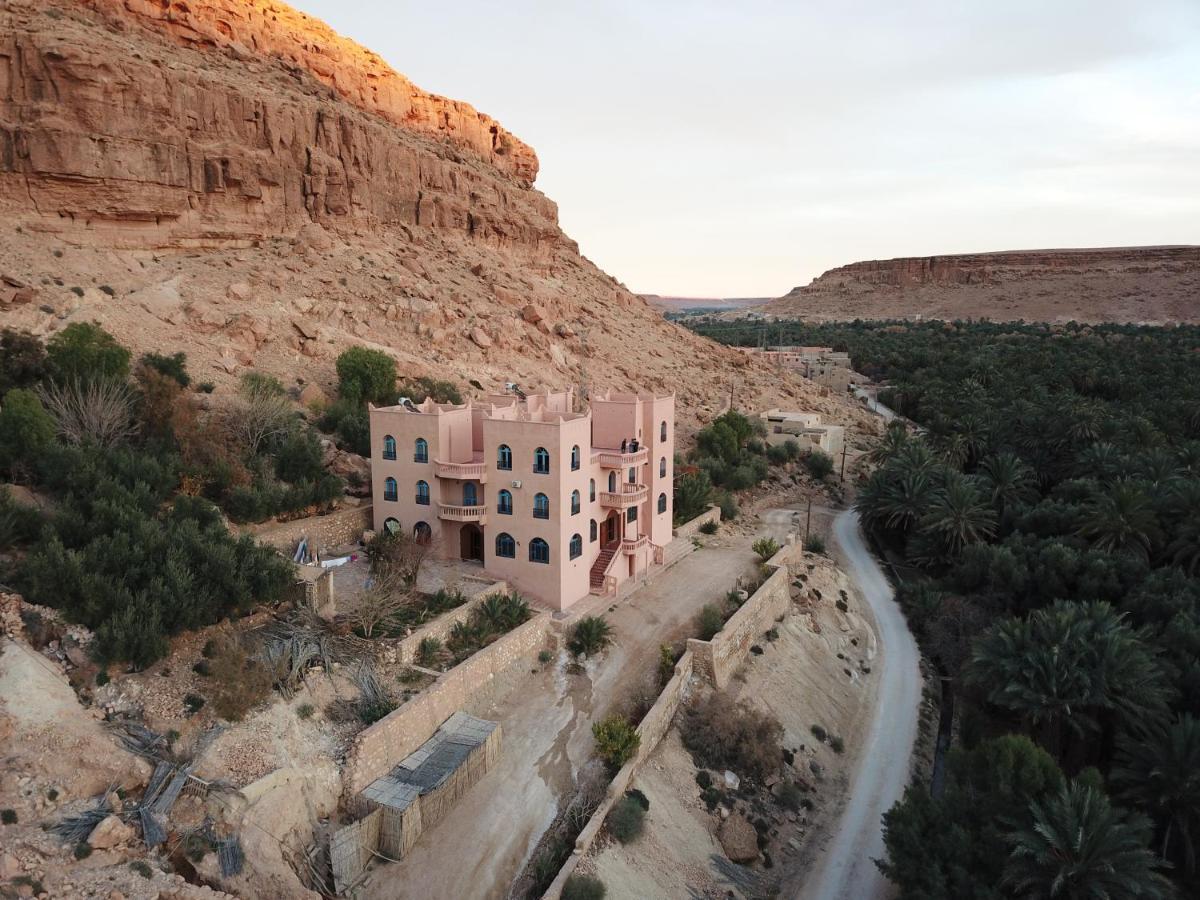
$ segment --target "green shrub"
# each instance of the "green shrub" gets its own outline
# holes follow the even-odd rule
[[[394,359],[384,352],[363,347],[352,347],[340,354],[336,362],[336,369],[339,380],[338,391],[341,398],[356,406],[372,403],[379,405],[393,404],[396,400],[396,367]]]
[[[844,742],[842,737],[834,735],[829,739],[829,744],[835,753],[840,754],[844,753]]]
[[[819,724],[812,725],[810,730],[813,735],[819,742],[824,743],[828,740],[828,732]]]
[[[458,388],[451,382],[424,377],[405,378],[400,382],[397,393],[401,396],[409,397],[414,403],[420,403],[427,399],[431,399],[439,403],[461,404],[463,400]]]
[[[385,717],[397,708],[396,702],[389,698],[375,698],[361,701],[356,704],[355,709],[361,721],[366,725],[370,725]]]
[[[192,671],[194,672],[202,677],[209,677],[211,674],[211,667],[208,660],[202,659],[193,664]]]
[[[17,824],[18,820],[17,813],[12,808],[7,808],[0,811],[0,823],[7,825]]]
[[[6,393],[0,403],[0,470],[11,472],[31,470],[54,441],[56,432],[54,420],[44,407],[38,396],[31,390],[16,388]]]
[[[813,449],[803,456],[803,462],[812,477],[818,480],[822,480],[828,477],[834,470],[834,464],[832,458],[821,450]]]
[[[713,483],[705,472],[684,474],[674,479],[674,490],[673,507],[675,520],[677,524],[689,521],[707,510],[710,504]]]
[[[763,537],[753,542],[752,549],[760,558],[764,563],[772,558],[780,549],[780,545],[773,538],[767,537]]]
[[[644,811],[648,811],[650,807],[650,801],[643,791],[639,789],[633,788],[626,791],[625,795],[639,804]]]
[[[0,550],[33,540],[40,532],[42,524],[42,517],[38,510],[15,501],[6,487],[0,485]]]
[[[205,704],[205,698],[195,693],[188,693],[184,698],[184,705],[189,714],[193,714],[199,711]]]
[[[286,396],[287,392],[285,386],[277,377],[257,371],[248,371],[241,377],[239,385],[239,392],[249,397],[270,397],[281,398]]]
[[[715,520],[710,520],[705,522],[700,526],[699,530],[702,534],[709,535],[713,535],[717,533],[719,529],[719,523]]]
[[[781,805],[790,810],[799,810],[804,799],[802,790],[793,782],[785,782],[779,786],[778,793],[778,798]]]
[[[603,883],[598,878],[589,875],[573,874],[565,882],[561,896],[562,900],[602,900],[606,895],[606,889]]]
[[[61,383],[76,380],[86,382],[98,379],[108,379],[123,381],[128,377],[131,357],[130,351],[117,342],[113,336],[94,323],[77,322],[69,325],[50,339],[46,346],[48,368],[52,376]]]
[[[673,677],[677,660],[673,648],[667,644],[660,644],[660,653],[658,669],[659,683],[665,685]]]
[[[622,716],[612,715],[593,725],[593,733],[597,755],[607,763],[610,768],[617,770],[635,755],[640,745],[640,735],[632,724]]]
[[[736,519],[739,513],[739,508],[732,494],[727,491],[720,493],[718,498],[718,502],[721,512],[722,521],[732,521]]]
[[[153,870],[149,864],[142,860],[136,860],[130,863],[130,869],[144,878],[149,879],[153,878]]]
[[[433,668],[438,662],[442,649],[442,642],[437,638],[430,636],[422,639],[419,643],[415,658],[418,664],[426,668]]]
[[[15,388],[33,387],[45,377],[47,371],[46,354],[40,338],[28,333],[5,327],[0,333],[0,398]]]
[[[720,608],[710,603],[703,606],[696,619],[696,629],[700,640],[709,641],[724,627],[725,618]]]
[[[99,688],[109,683],[110,677],[106,671],[101,670],[97,672],[95,679],[95,683]]]
[[[640,803],[630,797],[622,797],[613,807],[607,819],[607,827],[614,837],[623,844],[630,843],[641,835],[643,831],[646,812]]]
[[[543,650],[538,653],[537,659],[539,663],[544,666],[552,661],[554,657],[553,653],[548,650]]]
[[[211,394],[215,391],[215,383],[208,381],[202,382],[197,385],[197,390],[202,393]]]
[[[680,724],[680,734],[685,747],[690,751],[698,765],[715,770],[729,769],[761,782],[779,769],[782,759],[780,750],[783,733],[782,725],[772,717],[748,706],[736,704],[726,696],[717,694],[687,710]]]
[[[696,774],[695,779],[699,787],[703,790],[709,789],[712,785],[712,779],[710,774],[707,770],[701,769]]]
[[[826,547],[825,543],[820,535],[810,534],[804,543],[804,550],[817,554],[821,554],[825,553]]]
[[[285,437],[274,454],[275,460],[275,473],[277,477],[291,484],[319,481],[325,473],[323,463],[323,454],[318,437],[309,429],[297,429]]]
[[[56,801],[59,795],[59,791],[55,788],[50,788],[47,792],[47,799],[52,802]]]
[[[76,860],[82,860],[88,858],[92,853],[92,847],[85,842],[81,842],[76,844],[73,850],[73,855]]]
[[[160,373],[172,379],[182,387],[187,387],[190,383],[190,377],[186,370],[186,354],[178,351],[170,356],[152,352],[143,355],[140,360],[141,364]]]
[[[568,644],[568,649],[577,656],[590,656],[599,652],[612,642],[612,628],[603,617],[595,616],[587,616],[580,619],[575,626]]]

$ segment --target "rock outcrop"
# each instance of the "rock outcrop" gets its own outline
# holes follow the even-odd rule
[[[96,320],[139,353],[186,351],[193,379],[223,390],[251,367],[281,376],[289,385],[329,387],[335,355],[353,343],[381,348],[395,356],[401,373],[453,380],[468,394],[498,389],[508,380],[529,388],[587,383],[600,388],[677,391],[683,429],[719,412],[734,389],[740,406],[793,404],[836,415],[840,402],[800,379],[781,375],[664,321],[646,303],[588,261],[558,226],[556,206],[532,186],[538,163],[532,150],[473,107],[419,90],[373,54],[275,0],[7,0],[0,4],[0,257],[0,324],[48,336],[73,321]]]
[[[993,320],[1175,322],[1200,322],[1200,246],[1176,246],[1026,251],[920,257],[858,262],[827,271],[808,285],[799,287],[757,311],[770,315],[820,319],[875,318],[988,318]]]

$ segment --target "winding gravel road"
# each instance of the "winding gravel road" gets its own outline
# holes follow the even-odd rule
[[[851,778],[848,802],[800,896],[805,900],[876,900],[890,896],[892,888],[873,862],[884,855],[881,817],[901,797],[910,777],[910,763],[916,736],[922,681],[919,668],[919,651],[884,573],[866,546],[855,510],[841,512],[834,522],[834,533],[844,567],[856,583],[875,616],[880,652],[875,665],[879,676],[878,691],[864,747]]]

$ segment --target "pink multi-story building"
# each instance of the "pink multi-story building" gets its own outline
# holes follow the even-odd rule
[[[486,571],[553,609],[565,609],[589,593],[609,594],[659,561],[672,536],[674,397],[615,393],[591,400],[589,409],[577,412],[573,390],[521,396],[506,394],[460,405],[425,403],[370,409],[372,484],[375,529],[405,529],[420,539],[432,541],[439,556],[478,561]]]

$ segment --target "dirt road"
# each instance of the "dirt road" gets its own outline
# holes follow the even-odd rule
[[[918,648],[881,569],[867,548],[855,512],[849,509],[836,517],[834,528],[837,552],[843,567],[853,577],[875,616],[880,652],[876,665],[880,675],[876,706],[867,733],[867,739],[851,780],[849,800],[833,833],[800,895],[803,900],[877,900],[891,895],[890,886],[873,862],[884,855],[881,816],[900,798],[910,778],[910,763],[917,730],[918,711],[922,689]]]

